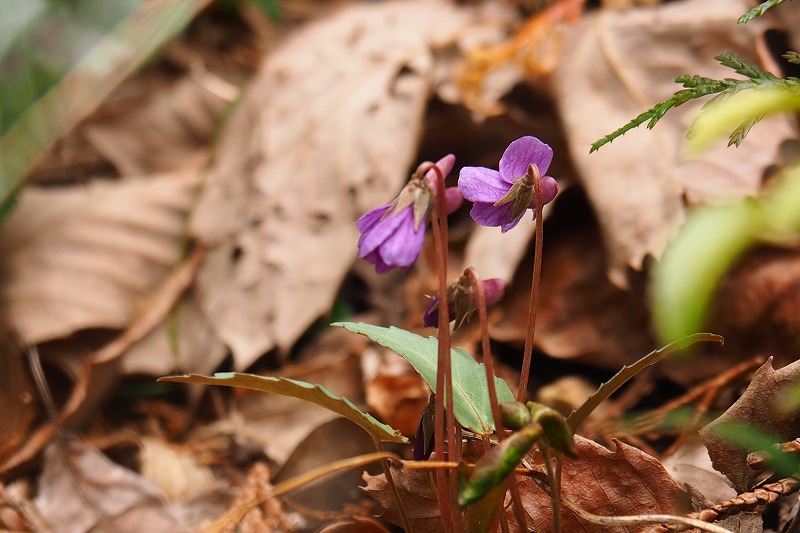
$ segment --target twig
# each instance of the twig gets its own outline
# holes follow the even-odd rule
[[[562,498],[563,505],[581,518],[589,522],[606,526],[624,526],[650,524],[665,524],[687,526],[711,533],[734,533],[725,528],[696,519],[678,516],[662,514],[629,515],[627,516],[606,516],[596,515],[582,509],[566,498]]]
[[[391,470],[391,467],[388,459],[381,460],[381,465],[389,487],[392,492],[397,503],[403,524],[406,533],[413,533],[413,527],[398,489],[394,481]],[[384,452],[380,439],[373,435],[373,439],[377,452]]]

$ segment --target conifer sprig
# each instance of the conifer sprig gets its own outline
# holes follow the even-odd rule
[[[744,24],[762,15],[767,11],[776,7],[785,0],[766,0],[743,15],[736,21],[740,24]]]
[[[590,154],[631,130],[645,123],[648,129],[652,129],[659,120],[671,109],[692,100],[713,94],[717,95],[705,105],[726,98],[742,90],[769,87],[779,87],[796,92],[800,92],[800,79],[794,78],[782,79],[731,53],[727,52],[715,57],[722,65],[732,69],[738,74],[746,77],[746,79],[731,79],[717,80],[696,75],[692,76],[686,75],[678,77],[675,81],[683,85],[684,89],[678,91],[669,99],[644,112],[620,128],[591,144]],[[730,136],[730,144],[739,145],[747,134],[752,126],[763,117],[757,116],[749,119],[736,128]],[[794,53],[789,61],[795,59],[800,60],[800,55]]]

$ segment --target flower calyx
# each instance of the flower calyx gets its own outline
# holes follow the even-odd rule
[[[521,216],[531,205],[534,200],[534,189],[536,180],[541,180],[541,174],[536,163],[529,163],[527,172],[523,176],[514,179],[514,182],[509,190],[499,199],[492,205],[499,206],[512,203],[511,216],[514,218]]]
[[[478,306],[477,293],[475,286],[475,278],[470,274],[468,269],[458,280],[448,285],[447,290],[447,301],[450,317],[454,322],[454,330],[470,321]],[[481,280],[483,287],[486,306],[496,303],[503,297],[505,289],[505,283],[496,277],[488,280]],[[438,323],[438,313],[440,302],[438,296],[432,298],[425,312],[423,319],[424,325],[428,327],[436,327]]]

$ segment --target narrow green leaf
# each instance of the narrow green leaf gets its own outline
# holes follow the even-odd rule
[[[736,21],[740,24],[744,24],[762,15],[767,11],[776,7],[785,0],[766,0],[743,15]]]
[[[597,391],[585,401],[581,407],[570,414],[567,418],[567,424],[574,434],[578,430],[593,411],[625,383],[648,366],[652,365],[669,355],[685,348],[697,342],[723,342],[723,338],[718,335],[706,333],[697,333],[675,342],[650,353],[631,365],[626,365],[607,382],[603,383]]]
[[[451,349],[455,417],[460,424],[479,434],[490,434],[494,427],[483,365],[478,363],[462,348]],[[391,327],[387,328],[367,324],[343,322],[331,324],[335,326],[340,326],[352,332],[365,335],[377,343],[389,348],[408,361],[421,375],[432,389],[436,390],[436,374],[438,354],[438,340],[432,337],[425,338],[402,329]],[[495,385],[499,403],[513,401],[514,397],[505,381],[495,376]]]
[[[458,502],[461,507],[466,507],[485,497],[493,489],[503,484],[513,472],[528,451],[542,435],[542,428],[537,424],[531,424],[509,436],[480,459],[460,493]]]
[[[210,385],[236,387],[277,394],[296,398],[316,404],[340,415],[360,426],[372,436],[384,441],[405,443],[409,440],[389,426],[378,421],[370,415],[360,410],[347,398],[337,396],[333,394],[323,386],[286,378],[270,377],[248,374],[227,372],[229,373],[217,373],[213,376],[206,376],[194,374],[187,375],[162,377],[157,381],[163,381],[185,383],[200,383]]]

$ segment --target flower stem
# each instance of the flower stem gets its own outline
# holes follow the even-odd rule
[[[523,359],[517,398],[519,402],[525,403],[527,396],[527,389],[530,371],[534,339],[541,272],[541,264],[543,233],[543,218],[542,214],[543,204],[541,185],[541,177],[537,171],[534,175],[534,193],[536,212],[536,219],[534,261],[533,269],[526,338]]]
[[[475,269],[470,267],[465,271],[469,276],[478,299],[478,309],[481,332],[482,346],[482,355],[486,376],[489,396],[497,437],[501,441],[507,437],[503,424],[494,381],[495,374],[489,336],[486,304],[484,287]],[[522,529],[527,531],[527,525],[516,478],[512,475],[509,485],[511,492],[515,515]]]
[[[434,241],[437,252],[438,288],[440,302],[446,302],[439,308],[438,321],[438,356],[436,390],[434,443],[437,460],[459,461],[456,447],[452,385],[452,374],[450,352],[450,320],[447,302],[447,268],[448,264],[447,235],[447,216],[444,177],[440,169],[434,164],[433,168],[437,176],[436,185],[436,206],[431,215]],[[454,514],[457,483],[453,483],[453,474],[440,469],[437,472],[437,481],[444,531],[461,530],[454,521]],[[447,456],[444,449],[446,429]]]

